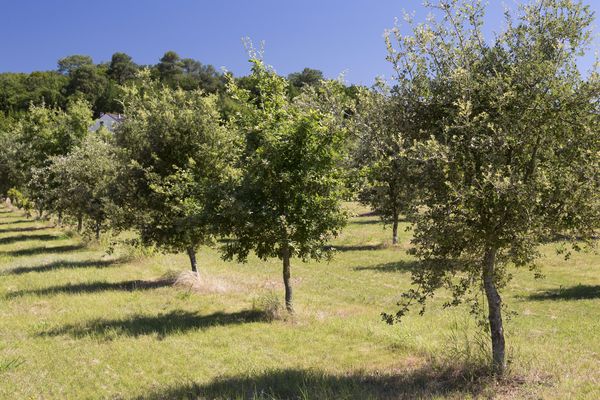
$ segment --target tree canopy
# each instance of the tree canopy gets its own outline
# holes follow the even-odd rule
[[[160,83],[152,82],[147,71],[140,79],[140,84],[129,86],[125,92],[124,103],[126,118],[115,134],[115,142],[120,151],[124,168],[120,175],[119,189],[115,193],[115,200],[124,214],[123,220],[138,230],[143,244],[154,245],[166,251],[187,251],[194,271],[196,267],[195,253],[200,245],[212,243],[215,230],[214,226],[220,215],[220,194],[231,173],[232,158],[236,155],[235,138],[221,122],[217,106],[217,97],[198,91],[187,92],[180,89],[173,89]]]
[[[409,82],[413,96],[423,107],[418,130],[406,132],[410,137],[409,155],[423,164],[422,185],[424,189],[417,212],[412,215],[414,226],[413,253],[424,263],[412,275],[417,288],[406,294],[407,301],[395,315],[387,315],[388,321],[401,317],[412,300],[423,302],[439,288],[446,287],[454,294],[448,305],[458,304],[466,294],[476,303],[478,289],[483,290],[487,298],[494,370],[501,374],[506,366],[500,291],[510,278],[509,265],[532,267],[539,254],[537,245],[557,234],[579,239],[591,238],[599,225],[598,194],[600,190],[600,138],[598,128],[600,79],[596,70],[585,80],[577,69],[576,58],[590,44],[592,15],[588,7],[570,1],[544,0],[521,7],[518,16],[507,15],[506,29],[491,42],[485,42],[482,33],[484,7],[478,2],[441,1],[434,9],[442,14],[441,19],[416,26],[412,35],[403,35],[397,27],[388,35],[389,59],[393,61],[401,86]]]
[[[243,107],[235,123],[245,140],[245,148],[239,163],[241,172],[229,218],[231,222],[228,232],[233,238],[225,247],[226,256],[245,260],[250,252],[254,251],[262,259],[274,257],[282,259],[286,306],[289,311],[293,311],[290,261],[292,257],[320,259],[328,254],[327,241],[338,233],[345,223],[345,214],[341,207],[343,184],[338,162],[343,155],[346,131],[339,122],[342,115],[323,112],[311,104],[317,95],[316,91],[306,92],[295,100],[289,98],[287,81],[277,75],[259,59],[252,60],[252,73],[250,77],[257,93],[238,87],[232,80],[229,87],[235,100],[240,101]],[[329,99],[337,101],[341,91],[334,81],[328,87],[335,95]]]

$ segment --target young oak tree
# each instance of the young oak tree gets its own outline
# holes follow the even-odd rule
[[[50,165],[46,169],[48,180],[52,185],[49,195],[54,199],[58,212],[75,216],[78,221],[78,230],[82,229],[82,222],[86,220],[86,229],[91,229],[97,241],[108,217],[107,207],[110,199],[111,190],[118,166],[112,146],[99,135],[94,133],[87,136],[80,145],[76,146],[68,155],[53,157]]]
[[[0,195],[5,196],[10,189],[19,185],[19,172],[17,166],[17,159],[16,155],[18,151],[18,147],[15,141],[15,131],[14,126],[18,123],[12,118],[8,119],[7,117],[5,120],[0,112]]]
[[[419,90],[415,96],[425,109],[420,130],[413,132],[414,145],[407,149],[423,166],[423,192],[419,200],[419,212],[411,216],[414,222],[414,254],[424,263],[412,276],[417,288],[405,294],[406,300],[395,315],[384,315],[388,322],[401,318],[412,300],[423,304],[438,288],[447,287],[454,297],[447,305],[457,305],[466,296],[476,302],[478,290],[485,293],[492,348],[492,366],[496,374],[503,374],[506,365],[501,290],[510,279],[509,266],[533,266],[539,256],[538,245],[558,234],[580,240],[593,238],[600,224],[600,160],[599,109],[600,81],[597,68],[585,79],[577,68],[576,59],[590,43],[593,15],[588,6],[569,0],[539,0],[521,7],[516,18],[507,13],[507,28],[490,43],[481,34],[484,10],[479,1],[444,0],[432,6],[441,18],[415,27],[412,35],[404,36],[397,27],[388,35],[389,57],[394,63],[400,81],[413,81]]]
[[[92,123],[92,112],[88,103],[82,100],[75,100],[70,102],[65,110],[50,108],[43,105],[39,106],[31,105],[28,113],[16,124],[13,132],[14,136],[13,153],[15,158],[14,167],[18,170],[14,172],[16,186],[23,188],[27,195],[34,201],[40,215],[46,209],[51,208],[52,204],[48,191],[49,185],[43,171],[48,165],[51,157],[65,155],[87,135],[89,127]]]
[[[358,145],[354,152],[354,165],[363,181],[358,196],[361,203],[368,205],[380,216],[384,223],[392,225],[392,244],[398,244],[398,230],[400,215],[409,213],[411,205],[415,203],[418,193],[420,177],[419,165],[405,153],[406,139],[411,137],[410,130],[415,128],[413,112],[415,108],[411,106],[412,95],[409,91],[410,84],[397,84],[392,90],[379,80],[373,90],[360,90],[355,123],[355,128],[358,138]]]
[[[160,249],[171,252],[187,251],[192,270],[197,273],[196,253],[200,245],[212,243],[226,186],[233,172],[233,161],[238,153],[235,135],[221,123],[216,95],[206,95],[200,91],[175,90],[150,80],[148,70],[140,73],[138,85],[126,87],[124,100],[125,120],[115,131],[115,139],[124,166],[118,177],[114,195],[117,225],[136,228],[144,245],[155,245]]]
[[[291,101],[288,95],[288,82],[256,58],[251,58],[252,72],[249,78],[257,89],[256,94],[241,88],[231,81],[229,88],[233,98],[241,103],[241,110],[234,121],[245,138],[245,149],[240,161],[241,174],[229,212],[228,232],[232,240],[226,244],[224,249],[226,258],[237,256],[238,260],[245,261],[250,251],[254,251],[260,259],[276,257],[282,260],[286,310],[293,312],[291,276],[291,259],[295,257],[318,260],[330,254],[325,245],[330,238],[336,235],[344,224],[346,217],[340,205],[343,192],[342,175],[339,166],[346,133],[340,123],[340,114],[326,112],[314,103],[319,103],[317,90],[308,91]],[[328,91],[325,97],[334,102],[341,91],[337,82],[324,82],[320,90]]]

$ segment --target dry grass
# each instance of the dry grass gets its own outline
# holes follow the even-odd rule
[[[192,271],[185,271],[176,275],[173,281],[173,286],[198,293],[217,293],[222,294],[234,290],[234,285],[222,279],[205,274],[196,273]]]

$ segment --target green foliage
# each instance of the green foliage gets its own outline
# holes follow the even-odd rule
[[[188,58],[184,58],[181,62],[183,75],[178,79],[178,85],[185,90],[189,90],[200,89],[208,93],[224,92],[225,78],[211,65],[204,65],[198,61]]]
[[[360,90],[358,97],[358,109],[355,118],[355,128],[358,135],[357,145],[354,151],[354,166],[358,171],[358,179],[359,199],[363,204],[368,205],[379,215],[384,222],[392,225],[393,244],[397,243],[399,218],[401,214],[409,214],[412,206],[417,201],[420,184],[420,169],[418,164],[408,156],[405,150],[410,144],[407,140],[414,136],[416,129],[412,119],[411,95],[406,89],[403,93],[399,84],[392,91],[380,81],[374,90]]]
[[[14,120],[7,118],[3,118],[0,113],[0,195],[4,195],[12,187],[18,186],[18,170],[15,161],[16,157],[14,152],[16,149],[13,136],[14,130]]]
[[[177,76],[181,74],[183,71],[181,60],[181,57],[174,51],[167,51],[160,60],[160,62],[156,65],[159,75],[161,81],[165,82],[170,83],[177,79]]]
[[[246,146],[240,165],[242,172],[234,202],[232,221],[240,222],[232,225],[232,233],[235,239],[226,246],[226,254],[244,260],[253,249],[260,258],[282,257],[282,248],[289,247],[291,254],[305,259],[312,258],[318,259],[326,254],[325,245],[330,237],[337,235],[345,220],[345,216],[340,207],[342,188],[341,174],[337,167],[346,133],[336,123],[336,117],[296,101],[290,101],[286,94],[287,82],[265,66],[261,61],[254,59],[251,77],[259,90],[258,98],[253,98],[250,92],[240,88],[232,81],[230,88],[235,98],[244,104],[245,108],[235,122],[246,140]]]
[[[212,93],[223,92],[225,80],[221,74],[211,65],[204,65],[198,61],[190,58],[181,58],[175,51],[167,51],[156,66],[156,70],[161,81],[173,88],[179,88],[190,91],[200,89],[207,93]]]
[[[46,179],[45,185],[39,185],[45,188],[44,195],[51,207],[62,215],[69,215],[79,218],[85,217],[86,227],[95,233],[97,238],[108,217],[107,210],[114,178],[118,167],[112,146],[96,134],[90,134],[66,156],[53,157],[50,161],[50,165],[43,170],[41,175]]]
[[[123,113],[121,101],[123,95],[121,86],[135,81],[139,67],[128,54],[115,52],[108,63],[94,64],[91,57],[84,55],[73,55],[58,60],[58,71],[47,71],[26,73],[0,73],[0,112],[16,116],[26,113],[32,103],[39,106],[43,104],[52,108],[65,109],[69,101],[76,99],[84,99],[91,103],[95,115],[108,112]],[[226,78],[214,66],[189,58],[181,58],[176,52],[168,51],[161,59],[157,65],[151,66],[153,78],[173,87],[189,91],[200,89],[207,93],[218,93],[223,107],[223,116],[227,119],[228,107],[232,105],[225,93]],[[317,70],[312,70],[306,79],[303,72],[299,82],[308,79],[312,85],[312,73]]]
[[[84,65],[74,70],[70,74],[70,80],[66,89],[69,96],[71,96],[84,99],[94,106],[94,110],[97,115],[106,109],[99,109],[99,101],[105,96],[108,89],[109,83],[104,71],[97,66],[92,64],[88,65]]]
[[[13,205],[19,208],[27,208],[29,203],[30,203],[26,196],[17,189],[16,188],[12,188],[7,191],[7,197],[12,200],[11,201]]]
[[[66,103],[65,88],[69,81],[68,77],[62,75],[53,71],[47,71],[45,72],[34,72],[30,74],[22,74],[6,73],[0,74],[0,109],[6,113],[18,114],[27,110],[31,103],[38,105],[45,104],[51,107],[64,107]]]
[[[88,104],[84,101],[79,100],[69,103],[66,111],[47,107],[43,105],[39,106],[32,105],[28,113],[15,124],[12,134],[13,138],[13,148],[11,153],[15,160],[13,173],[17,176],[16,181],[17,185],[25,185],[32,177],[33,169],[45,167],[50,156],[65,155],[85,137],[92,122],[92,114]]]
[[[72,55],[60,59],[57,64],[57,69],[61,74],[70,75],[79,68],[93,66],[93,61],[91,57],[86,55]]]
[[[0,154],[0,173],[6,180],[4,182],[5,188],[13,186],[25,191],[40,212],[51,209],[54,201],[50,190],[53,184],[47,168],[52,157],[68,154],[72,148],[80,143],[87,133],[92,121],[89,105],[83,101],[73,101],[68,106],[66,111],[48,107],[31,105],[30,110],[22,118],[8,126],[7,130],[0,134],[0,139],[4,145]]]
[[[306,86],[319,86],[324,79],[323,72],[319,70],[309,68],[305,68],[300,72],[292,73],[288,75],[289,87],[290,95],[293,97],[300,94],[302,88]]]
[[[56,154],[59,150],[59,144],[56,133],[59,122],[60,110],[48,108],[44,106],[36,106],[32,105],[27,113],[15,125],[13,129],[12,138],[13,143],[9,149],[10,153],[14,158],[13,171],[15,178],[15,186],[22,187],[31,179],[31,173],[33,168],[40,168],[44,166],[49,157]]]
[[[486,289],[495,365],[501,371],[504,355],[499,289],[505,286],[511,275],[506,268],[511,264],[531,267],[539,254],[536,246],[557,234],[580,239],[592,238],[600,225],[600,138],[598,134],[600,81],[595,70],[587,80],[577,70],[576,60],[590,42],[592,12],[580,3],[564,0],[543,0],[524,6],[516,17],[507,14],[506,29],[491,44],[485,41],[481,32],[484,9],[478,1],[443,1],[434,6],[443,16],[441,21],[415,26],[412,36],[403,36],[398,28],[388,35],[389,58],[395,65],[400,86],[409,81],[415,98],[425,112],[411,138],[414,144],[406,150],[423,165],[422,181],[424,189],[414,221],[414,254],[425,262],[412,276],[417,288],[406,294],[407,300],[395,317],[400,318],[405,313],[407,304],[414,300],[422,303],[441,287],[449,288],[453,296],[447,305],[457,305],[465,295],[470,295],[477,309],[478,290]]]
[[[230,91],[234,99],[240,102],[242,108],[234,122],[245,140],[245,148],[239,165],[241,174],[228,216],[229,225],[226,231],[233,236],[224,248],[226,258],[236,257],[241,261],[245,261],[252,250],[262,259],[277,257],[283,260],[287,309],[292,312],[292,300],[290,280],[290,258],[296,256],[304,259],[320,259],[329,254],[325,246],[329,239],[337,235],[345,222],[345,215],[340,206],[343,193],[343,181],[338,162],[342,159],[346,132],[339,122],[342,115],[325,112],[316,105],[321,102],[316,91],[308,91],[293,101],[288,98],[288,83],[257,59],[252,59],[251,85],[258,90],[254,93],[236,85],[234,81],[230,81]],[[337,83],[330,82],[330,93],[336,93]],[[329,98],[335,103],[336,96]]]
[[[138,69],[137,65],[133,62],[131,57],[124,53],[118,52],[113,54],[107,72],[108,76],[119,84],[123,84],[135,78]]]
[[[195,249],[201,244],[211,243],[215,223],[220,217],[221,199],[225,184],[232,174],[232,160],[236,155],[235,138],[226,127],[221,124],[215,95],[207,95],[199,91],[186,92],[180,89],[173,89],[151,81],[147,72],[141,76],[139,85],[128,87],[125,92],[125,113],[127,117],[115,134],[116,145],[122,150],[122,157],[126,166],[122,171],[115,201],[122,209],[124,216],[122,220],[138,229],[143,243],[156,245],[163,250],[176,252],[186,249]]]

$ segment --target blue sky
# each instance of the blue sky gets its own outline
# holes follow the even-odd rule
[[[219,1],[197,0],[128,0],[95,2],[80,0],[8,0],[3,2],[0,20],[0,53],[0,72],[22,72],[55,69],[58,58],[73,54],[86,54],[92,56],[95,62],[107,61],[114,52],[121,51],[129,54],[139,64],[155,64],[166,50],[174,50],[184,57],[190,57],[219,68],[224,67],[240,76],[248,71],[247,58],[240,38],[248,36],[256,43],[265,41],[265,59],[282,75],[308,67],[320,69],[329,77],[335,77],[344,72],[347,80],[352,83],[371,84],[377,75],[390,76],[391,70],[385,59],[386,53],[382,31],[393,26],[394,17],[402,15],[403,10],[416,11],[418,18],[424,18],[427,14],[421,5],[422,0],[239,0]],[[490,0],[486,31],[488,35],[501,29],[503,3],[514,8],[515,0],[498,1]],[[586,0],[599,16],[600,0]],[[579,64],[585,69],[592,65],[591,55]]]

